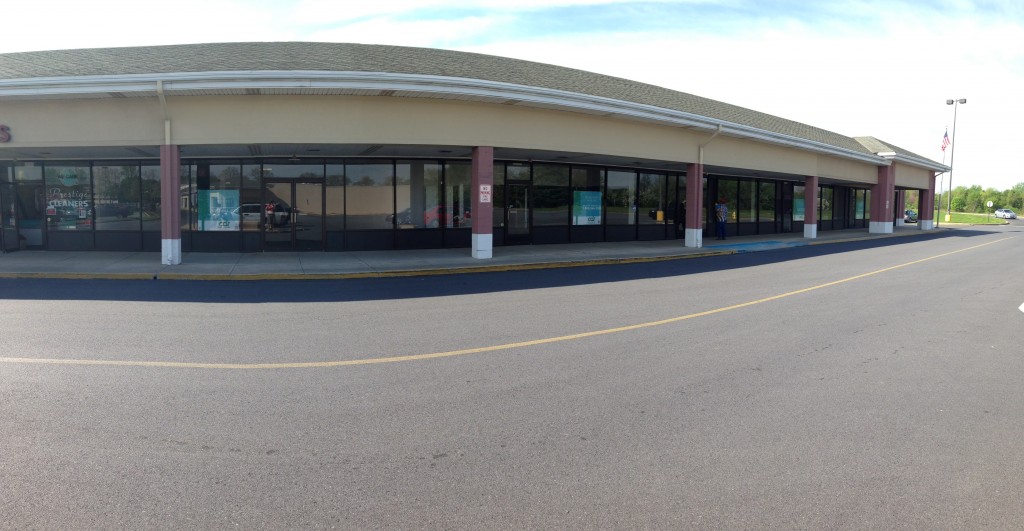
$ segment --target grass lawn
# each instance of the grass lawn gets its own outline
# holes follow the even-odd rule
[[[988,224],[997,225],[1004,224],[1006,220],[994,217],[992,214],[980,214],[968,213],[952,212],[950,222],[952,223],[975,224]],[[943,211],[937,214],[935,219],[941,224],[945,221],[945,212]]]

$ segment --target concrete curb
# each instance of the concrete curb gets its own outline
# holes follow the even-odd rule
[[[825,240],[796,240],[775,246],[753,249],[704,249],[683,254],[640,257],[604,258],[511,264],[457,267],[422,268],[386,271],[370,271],[355,273],[214,273],[210,274],[196,273],[157,272],[149,273],[21,272],[0,273],[0,279],[59,279],[82,280],[150,280],[197,281],[337,280],[431,276],[537,270],[656,262],[722,256],[753,252],[760,252],[805,246],[855,242],[895,237],[908,237],[928,234],[934,231],[923,231],[916,233],[894,233]]]

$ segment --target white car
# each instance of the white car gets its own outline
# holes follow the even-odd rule
[[[1016,213],[1010,209],[997,209],[994,214],[996,218],[1011,219],[1017,219]]]

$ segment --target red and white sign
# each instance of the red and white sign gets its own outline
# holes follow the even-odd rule
[[[491,203],[492,191],[491,185],[480,185],[480,203]]]

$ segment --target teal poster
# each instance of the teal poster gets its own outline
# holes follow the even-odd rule
[[[601,216],[602,210],[602,194],[598,191],[574,191],[573,206],[573,225],[600,225],[602,222]]]
[[[198,218],[200,231],[239,231],[240,218],[239,209],[239,190],[198,190]]]

